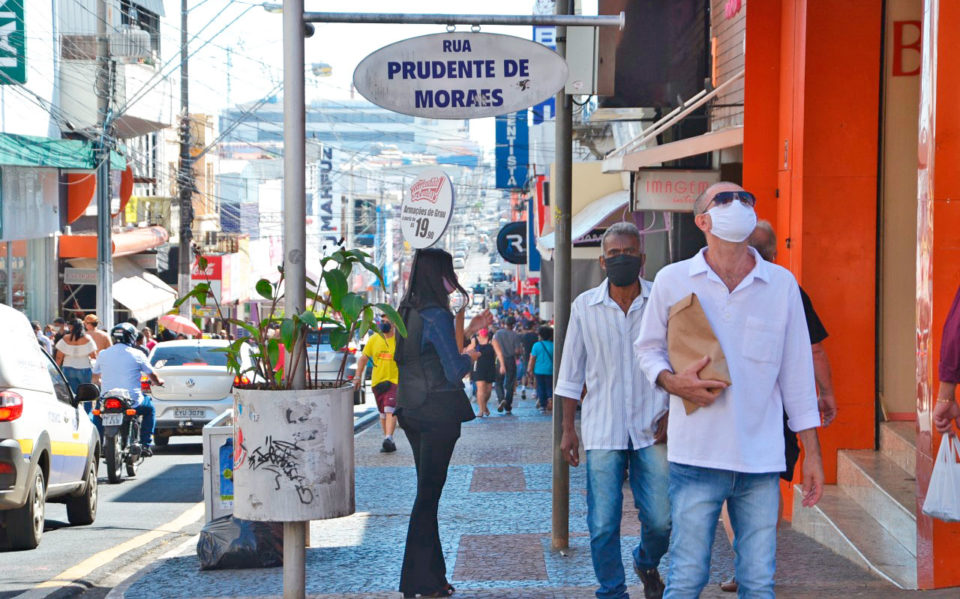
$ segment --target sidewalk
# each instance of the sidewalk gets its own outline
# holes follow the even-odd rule
[[[570,548],[563,554],[550,550],[551,508],[551,473],[550,454],[552,427],[550,417],[538,415],[531,400],[516,403],[513,416],[498,415],[466,424],[454,454],[440,508],[440,524],[449,576],[460,598],[588,599],[594,597],[595,581],[590,559],[586,519],[584,466],[570,469]],[[409,511],[415,496],[415,476],[409,446],[398,429],[396,454],[379,454],[381,435],[377,426],[356,436],[356,514],[349,517],[311,523],[311,546],[307,551],[307,595],[316,598],[396,598]],[[915,592],[901,591],[786,527],[779,534],[777,584],[778,597],[817,598],[845,596],[878,598],[916,596]],[[200,572],[196,555],[192,553],[166,559],[131,583],[122,596],[131,599],[177,599],[185,597],[278,597],[282,595],[282,569]],[[630,550],[639,540],[639,525],[629,492],[625,490],[622,551],[632,598],[643,598],[643,591],[630,567]],[[717,583],[733,571],[733,554],[719,525],[709,585],[703,597],[736,597],[719,591]],[[923,598],[956,597],[956,589],[924,593]],[[666,575],[668,555],[660,569]]]

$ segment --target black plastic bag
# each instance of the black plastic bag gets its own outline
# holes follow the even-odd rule
[[[197,547],[197,552],[202,570],[276,567],[282,565],[283,547],[282,535],[283,535],[282,523],[258,522],[238,519],[231,516],[224,516],[208,522],[202,529]]]

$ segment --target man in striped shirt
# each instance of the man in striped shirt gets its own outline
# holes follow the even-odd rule
[[[638,277],[643,263],[640,233],[633,223],[620,222],[608,228],[603,237],[600,264],[608,276],[601,285],[582,294],[573,302],[554,396],[564,402],[561,450],[564,457],[573,467],[579,464],[579,443],[573,418],[585,384],[587,393],[582,398],[581,429],[586,452],[588,521],[593,564],[600,587],[595,594],[601,599],[628,597],[620,546],[620,525],[622,514],[622,485],[627,471],[642,530],[641,541],[633,551],[633,565],[644,586],[645,598],[661,598],[664,588],[657,568],[668,547],[670,531],[670,508],[668,498],[668,465],[665,441],[667,396],[644,377],[633,349],[652,284]]]

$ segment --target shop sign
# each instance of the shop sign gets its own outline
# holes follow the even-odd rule
[[[525,188],[527,183],[529,156],[529,142],[527,109],[513,113],[496,117],[495,124],[496,141],[495,154],[495,163],[496,185],[497,189],[512,189]]]
[[[697,197],[711,185],[720,181],[720,174],[718,170],[682,170],[660,169],[640,169],[634,177],[632,184],[632,211],[645,210],[679,212],[690,212]]]
[[[98,280],[97,269],[65,267],[63,282],[67,285],[96,285]]]
[[[522,296],[527,295],[539,295],[539,285],[538,287],[539,279],[537,278],[518,279],[518,294]]]
[[[23,0],[0,0],[0,85],[19,84],[26,84],[26,39]]]
[[[413,249],[421,249],[430,247],[437,243],[449,225],[452,216],[454,204],[454,192],[452,182],[447,174],[439,169],[425,169],[410,187],[402,202],[400,210],[400,227],[403,238]]]
[[[499,253],[508,263],[525,265],[527,261],[527,226],[526,221],[513,221],[503,226],[497,236],[497,248]]]
[[[456,119],[480,118],[507,114],[539,104],[564,87],[568,72],[566,62],[555,52],[540,44],[513,36],[484,33],[442,33],[407,39],[382,48],[367,56],[356,68],[353,79],[355,88],[371,102],[392,111],[425,118]]]

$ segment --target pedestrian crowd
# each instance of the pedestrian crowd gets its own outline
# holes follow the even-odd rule
[[[833,421],[837,411],[827,357],[822,344],[828,333],[790,272],[774,263],[776,244],[772,227],[756,220],[754,196],[737,185],[723,182],[709,187],[695,202],[694,218],[707,243],[694,257],[663,267],[652,282],[642,278],[644,259],[641,231],[626,221],[608,227],[602,239],[600,265],[607,277],[600,285],[579,295],[572,304],[556,381],[554,371],[553,329],[511,295],[496,301],[499,319],[486,309],[466,324],[451,309],[450,295],[463,291],[448,253],[432,249],[417,251],[400,311],[409,335],[397,341],[398,386],[394,413],[412,446],[417,476],[417,494],[411,514],[399,587],[406,597],[442,597],[456,592],[447,577],[436,515],[449,463],[463,422],[489,416],[491,391],[496,394],[497,410],[509,416],[519,391],[533,390],[541,411],[563,402],[561,454],[574,467],[585,457],[587,516],[591,553],[600,599],[628,597],[620,544],[624,481],[629,483],[641,527],[640,543],[632,549],[632,565],[648,598],[698,598],[708,581],[715,531],[722,512],[736,556],[735,573],[722,587],[748,597],[774,597],[776,530],[781,511],[779,479],[791,479],[802,443],[803,506],[814,506],[823,493],[824,475],[816,429]],[[473,410],[461,380],[469,373],[478,409]],[[664,581],[658,568],[667,553],[671,563]]]

